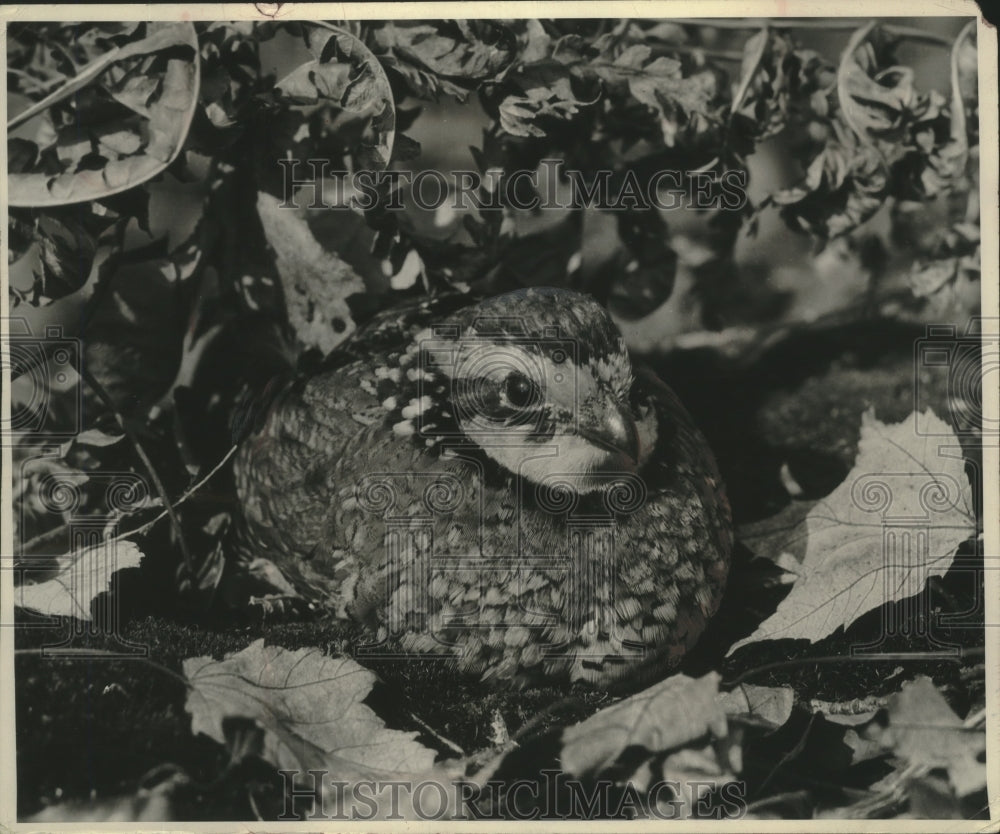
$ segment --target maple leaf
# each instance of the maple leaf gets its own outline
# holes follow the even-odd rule
[[[772,639],[806,639],[815,642],[879,606],[920,593],[929,577],[945,575],[960,544],[977,532],[971,490],[961,456],[942,456],[941,448],[958,448],[958,441],[949,426],[929,411],[889,426],[878,421],[871,410],[863,416],[858,458],[844,483],[810,509],[805,519],[790,530],[789,542],[807,537],[805,550],[792,591],[752,635],[733,644],[728,654],[747,644]],[[908,543],[925,540],[925,547],[909,549]]]
[[[561,741],[562,749],[560,757],[563,769],[567,774],[577,776],[595,775],[607,770],[627,748],[639,747],[657,753],[680,748],[706,736],[724,738],[727,733],[727,723],[722,707],[715,701],[720,677],[715,672],[696,679],[679,674],[599,712],[582,722],[564,729]]]
[[[124,568],[138,567],[143,555],[134,543],[127,541],[107,541],[88,548],[75,555],[71,554],[60,558],[58,573],[48,580],[34,584],[26,584],[19,587],[16,605],[50,616],[67,616],[91,622],[91,602],[100,594],[111,589],[111,583],[114,573]]]
[[[192,717],[192,730],[225,744],[224,719],[233,718],[250,719],[264,732],[259,755],[277,768],[298,771],[325,770],[334,778],[350,779],[367,776],[427,771],[436,754],[415,740],[416,733],[388,729],[374,711],[363,703],[375,680],[375,675],[349,658],[329,656],[314,647],[293,651],[277,646],[265,646],[261,638],[242,651],[218,661],[210,657],[189,658],[183,662],[183,671],[190,685],[185,707]]]
[[[919,676],[903,685],[900,692],[890,697],[888,706],[889,730],[885,742],[910,763],[946,769],[956,794],[961,797],[983,788],[986,782],[985,762],[979,760],[986,747],[985,731],[966,727],[963,721],[952,710],[928,676]]]

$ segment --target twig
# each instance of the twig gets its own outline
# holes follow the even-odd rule
[[[804,750],[806,742],[816,718],[817,713],[812,713],[809,718],[807,725],[801,736],[792,749],[786,752],[770,771],[761,784],[758,789],[758,793],[763,793],[771,782],[777,772],[785,765],[794,759]]]
[[[82,378],[111,412],[145,467],[164,506],[174,528],[186,567],[190,573],[194,575],[194,565],[177,515],[157,471],[138,438],[101,384],[81,361],[80,372]]]
[[[29,553],[33,550],[65,535],[71,525],[62,524],[36,536],[21,545],[21,553]],[[211,471],[188,489],[173,505],[176,509],[184,503],[207,482],[227,463],[239,447],[234,445]],[[107,540],[117,542],[132,536],[144,534],[161,520],[169,515],[165,508],[154,518],[138,527],[122,532]],[[132,515],[136,514],[152,507],[146,507],[135,511]]]
[[[410,711],[410,718],[428,734],[452,751],[464,758],[466,755],[465,751],[458,745],[440,734],[414,713]]]
[[[796,658],[764,664],[750,669],[733,678],[724,680],[720,685],[726,688],[733,687],[758,674],[775,669],[814,664],[824,665],[838,663],[861,662],[924,661],[942,661],[961,662],[967,659],[984,655],[985,647],[961,647],[958,654],[927,652],[893,652],[880,654],[847,656],[840,655]]]
[[[746,807],[746,812],[753,813],[774,805],[779,805],[786,802],[802,801],[807,803],[812,799],[808,790],[797,790],[777,794],[751,802]]]

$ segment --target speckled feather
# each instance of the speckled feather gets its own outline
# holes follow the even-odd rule
[[[655,445],[638,474],[645,497],[609,511],[604,492],[579,494],[572,509],[558,505],[560,497],[502,468],[458,432],[442,382],[422,366],[415,336],[430,322],[443,322],[460,334],[471,328],[517,338],[506,322],[534,331],[520,335],[540,339],[553,327],[572,337],[581,362],[600,361],[620,339],[606,315],[573,293],[532,291],[463,308],[441,318],[454,301],[430,301],[395,319],[384,317],[364,330],[316,376],[291,382],[279,393],[238,453],[235,472],[244,514],[244,544],[273,561],[306,596],[368,626],[377,648],[454,655],[461,669],[488,680],[526,682],[544,679],[586,680],[601,686],[664,672],[690,648],[717,607],[724,587],[732,542],[730,511],[711,451],[674,394],[652,373],[641,368],[623,382],[635,417],[655,415]],[[423,421],[411,432],[415,412]]]

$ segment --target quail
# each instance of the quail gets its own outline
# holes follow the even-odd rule
[[[358,652],[450,658],[465,672],[496,683],[582,681],[605,687],[667,671],[691,648],[721,601],[732,548],[731,512],[711,450],[676,397],[651,371],[633,364],[624,341],[606,310],[589,296],[561,289],[533,288],[479,300],[428,297],[404,311],[375,318],[312,373],[289,381],[273,392],[237,453],[234,469],[247,545],[273,562],[300,594],[363,626],[370,638]]]

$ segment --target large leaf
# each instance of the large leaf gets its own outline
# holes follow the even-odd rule
[[[844,482],[809,511],[804,521],[794,526],[787,537],[793,542],[806,538],[804,554],[791,592],[751,636],[737,642],[729,651],[763,640],[804,639],[814,642],[851,623],[866,612],[921,592],[929,577],[945,575],[960,544],[976,533],[976,520],[971,490],[961,456],[945,456],[939,450],[960,447],[950,427],[929,411],[895,425],[882,424],[870,412],[864,415],[857,461]],[[793,552],[801,547],[781,548]]]
[[[716,700],[719,678],[714,672],[697,679],[677,675],[599,712],[582,722],[567,728],[562,733],[560,759],[564,772],[572,776],[595,776],[608,771],[626,749],[642,748],[652,754],[675,750],[707,736],[726,737],[727,725],[722,706]]]
[[[59,105],[71,108],[54,119],[52,124],[36,138],[43,137],[34,169],[8,175],[9,204],[24,207],[49,207],[102,199],[137,186],[162,172],[178,155],[186,137],[198,98],[199,70],[196,33],[191,23],[148,23],[146,37],[111,50],[84,67],[55,91],[8,122],[8,131]],[[48,168],[54,155],[43,151],[54,149],[63,169],[54,173]]]
[[[983,730],[969,727],[956,715],[930,678],[920,676],[914,680],[904,684],[901,691],[890,698],[888,706],[889,728],[888,738],[883,741],[911,764],[922,765],[931,768],[940,767],[946,769],[956,794],[961,797],[984,788],[986,783],[986,765],[979,758],[985,754],[986,740]]]
[[[263,638],[221,661],[208,657],[189,658],[183,662],[183,672],[190,685],[185,708],[192,715],[192,732],[202,733],[224,745],[228,740],[223,726],[227,719],[247,719],[263,731],[258,755],[278,769],[298,771],[305,779],[308,770],[322,770],[330,779],[350,779],[427,771],[432,765],[436,753],[415,741],[416,733],[388,729],[374,711],[362,701],[370,692],[376,676],[348,657],[331,657],[312,647],[292,651],[276,646],[265,646]]]

